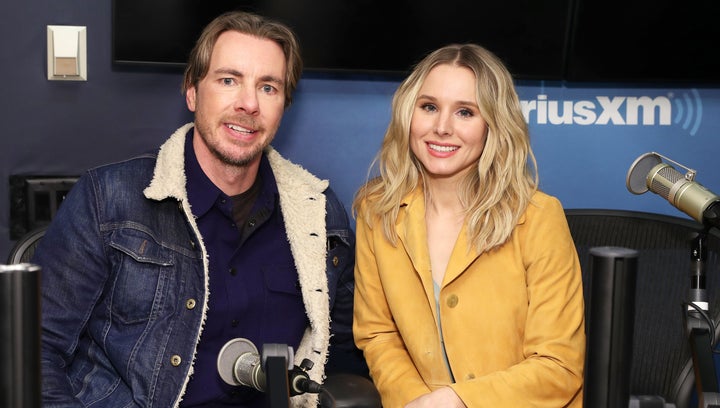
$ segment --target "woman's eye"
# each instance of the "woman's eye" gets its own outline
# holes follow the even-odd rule
[[[432,104],[423,104],[420,106],[422,110],[429,112],[433,112],[437,110],[437,108]]]
[[[460,116],[465,117],[471,117],[473,116],[473,112],[471,110],[467,109],[461,109],[458,113]]]

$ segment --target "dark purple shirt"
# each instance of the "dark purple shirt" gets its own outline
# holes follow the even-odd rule
[[[194,370],[181,405],[183,407],[221,407],[225,406],[246,407],[265,407],[265,395],[246,387],[226,385],[217,373],[216,362],[219,351],[226,342],[234,338],[245,338],[254,343],[261,355],[264,343],[286,344],[296,350],[308,323],[300,290],[298,278],[284,225],[275,179],[266,156],[262,157],[258,174],[260,185],[257,197],[244,225],[234,225],[232,198],[223,193],[209,180],[200,167],[192,147],[192,133],[189,133],[185,147],[185,165],[188,199],[208,253],[210,273],[210,288],[208,316],[198,346]]]

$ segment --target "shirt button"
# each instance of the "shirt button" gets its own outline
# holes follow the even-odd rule
[[[170,360],[172,366],[177,367],[182,363],[182,360],[180,356],[178,355],[173,355],[170,359]]]
[[[231,323],[232,328],[233,327],[237,327],[239,323],[238,320],[234,319],[233,319]]]
[[[186,300],[186,308],[189,310],[191,310],[195,308],[196,304],[196,300],[191,298]]]
[[[453,308],[457,306],[458,302],[459,301],[457,296],[453,294],[454,295],[450,295],[447,299],[447,305],[451,308]]]
[[[339,259],[338,256],[334,256],[332,260],[333,265],[336,267],[337,267],[339,263]]]
[[[466,380],[471,380],[475,378],[475,375],[472,373],[468,374],[465,377]]]
[[[232,276],[236,276],[237,274],[237,270],[235,268],[231,268],[230,267],[229,272]]]
[[[247,225],[250,227],[254,227],[256,225],[256,221],[255,219],[251,219],[249,220]]]

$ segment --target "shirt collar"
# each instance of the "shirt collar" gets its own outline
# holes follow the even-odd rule
[[[192,141],[193,139],[193,132],[188,132],[186,139],[184,153],[185,158],[186,188],[189,202],[194,216],[200,217],[206,213],[214,204],[217,200],[219,195],[224,195],[220,189],[215,186],[202,170],[195,154]]]
[[[206,213],[217,202],[219,197],[222,197],[229,200],[229,197],[226,195],[216,186],[212,182],[202,170],[195,154],[192,142],[193,132],[188,132],[185,144],[185,169],[187,181],[186,186],[188,199],[194,216],[200,217]],[[274,207],[277,202],[278,193],[277,186],[273,172],[269,162],[265,154],[263,153],[259,167],[258,174],[261,178],[262,186],[255,207],[260,206]]]
[[[279,194],[277,184],[267,156],[263,153],[259,167],[258,176],[261,177],[262,186],[255,207],[263,206],[269,209],[273,209],[278,205],[279,199]]]

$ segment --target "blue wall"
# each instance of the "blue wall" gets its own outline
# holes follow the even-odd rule
[[[118,69],[111,66],[110,31],[111,0],[77,1],[28,0],[24,2],[0,2],[0,51],[0,73],[4,82],[0,117],[4,126],[0,144],[0,241],[0,261],[10,250],[8,177],[17,174],[72,175],[99,164],[118,160],[159,145],[176,128],[191,119],[180,91],[181,74]],[[519,94],[526,105],[533,146],[539,163],[542,190],[559,197],[567,208],[615,208],[647,211],[685,216],[656,194],[631,195],[624,186],[627,169],[639,155],[654,150],[698,171],[697,181],[716,192],[720,192],[720,180],[715,159],[720,150],[720,89],[683,87],[662,84],[652,87],[632,87],[628,85],[547,83],[538,81],[518,83]],[[315,76],[302,78],[294,105],[288,111],[274,146],[282,153],[323,178],[328,178],[348,207],[355,189],[366,179],[368,166],[378,148],[389,117],[390,100],[398,81],[383,79],[351,79],[324,78]],[[88,82],[47,81],[46,77],[46,25],[82,25],[87,27],[88,57]],[[661,106],[650,111],[632,108],[634,101],[651,101]]]

